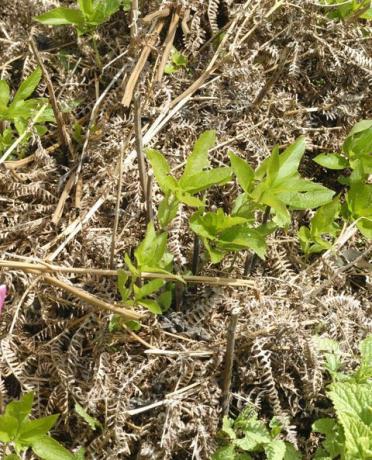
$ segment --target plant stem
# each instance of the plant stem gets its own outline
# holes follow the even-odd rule
[[[148,223],[154,220],[154,216],[152,204],[152,191],[153,175],[150,173],[148,173],[147,177],[146,198],[146,211],[147,223]]]
[[[256,253],[254,253],[251,258],[248,253],[245,261],[244,270],[243,276],[247,276],[251,274],[253,271],[256,265],[257,261],[258,258]],[[270,206],[267,206],[264,213],[263,217],[262,222],[263,225],[267,223],[270,213]]]
[[[222,407],[223,415],[228,415],[229,410],[231,381],[233,365],[234,358],[235,342],[235,336],[239,314],[238,310],[234,309],[231,314],[230,320],[227,333],[227,343],[225,355],[225,366],[223,375],[222,396]]]
[[[193,252],[192,265],[192,273],[194,276],[197,275],[197,274],[199,270],[199,266],[200,246],[200,240],[199,238],[195,233],[194,238]]]
[[[144,201],[146,201],[147,191],[147,176],[145,160],[143,150],[142,126],[141,125],[141,112],[140,97],[136,96],[134,100],[134,117],[135,139],[136,149],[138,165],[139,174],[142,191]]]
[[[97,65],[99,69],[102,69],[102,63],[98,49],[97,42],[94,36],[92,36],[93,50],[94,48],[95,56],[95,60]]]

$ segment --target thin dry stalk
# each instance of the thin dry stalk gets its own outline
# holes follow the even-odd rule
[[[230,398],[230,392],[232,373],[234,359],[235,343],[235,337],[239,313],[237,310],[233,310],[231,314],[230,321],[228,328],[227,335],[227,344],[225,356],[225,365],[223,377],[222,394],[222,410],[224,415],[228,415],[229,410]]]
[[[142,190],[143,200],[146,201],[147,193],[147,173],[144,154],[143,151],[142,125],[141,118],[141,108],[140,97],[136,96],[134,99],[134,117],[135,139],[136,150],[137,156],[138,168],[141,186]]]
[[[125,146],[123,143],[120,150],[119,161],[118,181],[117,192],[115,210],[115,214],[113,227],[112,236],[110,256],[110,268],[113,269],[114,265],[115,250],[117,233],[119,221],[120,206],[121,198],[121,194],[123,177],[123,165],[124,151],[128,144],[128,140]]]
[[[165,47],[156,73],[155,81],[160,82],[163,76],[165,67],[169,59],[173,44],[178,24],[180,19],[179,15],[176,10],[172,17],[168,31],[167,36],[164,42]]]

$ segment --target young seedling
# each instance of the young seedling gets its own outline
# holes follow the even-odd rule
[[[75,27],[78,34],[80,36],[91,33],[99,26],[110,19],[110,17],[120,9],[121,5],[124,5],[124,9],[128,11],[130,10],[130,5],[128,1],[118,0],[77,0],[77,8],[58,7],[36,17],[34,19],[42,24],[55,26],[64,25],[71,25]]]
[[[262,421],[258,419],[258,414],[252,406],[245,408],[234,421],[226,416],[223,419],[223,423],[221,431],[219,435],[221,445],[212,456],[212,460],[253,460],[249,453],[254,455],[260,453],[265,455],[256,458],[265,458],[273,460],[300,460],[301,456],[292,444],[283,440],[281,435],[282,429],[282,425],[278,419],[274,417],[269,423],[269,427]]]
[[[367,181],[372,172],[372,120],[362,120],[354,126],[346,138],[344,142],[340,153],[321,154],[314,158],[315,162],[328,169],[341,170],[352,170],[351,174],[347,177],[343,175],[339,176],[338,180],[342,184],[348,187],[345,192],[345,201],[342,207],[341,213],[344,219],[350,221],[355,221],[358,229],[368,239],[372,239],[372,184]]]
[[[166,65],[164,71],[164,73],[168,74],[172,74],[177,72],[178,71],[183,68],[186,68],[188,64],[188,60],[186,56],[181,53],[174,47],[173,48],[171,54],[171,62]]]
[[[199,208],[205,206],[204,201],[194,195],[206,190],[212,186],[224,184],[231,179],[231,169],[227,167],[221,167],[213,169],[207,169],[211,166],[208,157],[208,150],[212,148],[215,144],[215,131],[206,131],[200,135],[196,142],[192,152],[187,159],[184,171],[179,181],[171,175],[169,165],[162,153],[153,149],[147,149],[147,157],[151,164],[156,179],[160,188],[165,196],[158,209],[158,219],[161,226],[165,228],[177,214],[179,204],[183,203],[189,206]]]
[[[170,275],[176,280],[183,282],[182,278],[172,274],[173,257],[167,250],[167,233],[163,232],[159,234],[156,233],[153,222],[150,222],[147,227],[147,231],[143,240],[139,245],[134,252],[135,262],[131,261],[130,257],[126,253],[124,260],[131,274],[131,277],[123,271],[119,271],[118,282],[118,288],[123,303],[128,306],[141,306],[147,309],[154,314],[160,314],[166,311],[170,307],[172,300],[173,283],[168,283],[163,279],[154,279],[146,282],[140,285],[141,272],[146,272]],[[111,330],[120,327],[120,318],[115,316],[110,326]],[[137,330],[140,326],[138,322],[131,321],[124,324],[134,330]]]
[[[11,125],[0,134],[0,154],[12,145],[15,140],[15,134],[24,135],[30,123],[42,106],[47,106],[38,117],[35,129],[39,136],[44,135],[47,131],[46,122],[54,122],[55,120],[53,112],[46,98],[31,98],[31,96],[38,86],[42,76],[42,72],[40,68],[36,68],[21,84],[12,99],[9,84],[4,80],[0,80],[0,121],[7,122]],[[23,147],[27,145],[33,133],[28,133],[24,137],[21,143]]]
[[[57,421],[59,416],[58,414],[48,416],[37,419],[30,420],[29,416],[31,412],[34,398],[34,396],[32,392],[21,397],[19,401],[12,401],[6,406],[4,414],[0,416],[0,441],[6,445],[6,454],[3,460],[21,460],[29,449],[39,458],[45,460],[83,460],[84,456],[83,449],[74,454],[65,448],[57,441],[48,434]]]
[[[231,166],[243,191],[237,198],[233,207],[232,216],[243,217],[253,223],[255,219],[255,211],[264,209],[264,217],[262,223],[265,231],[273,230],[273,224],[279,227],[287,227],[291,221],[290,210],[312,209],[324,205],[332,199],[334,192],[323,186],[301,177],[297,170],[305,152],[306,146],[304,137],[300,137],[280,155],[278,146],[274,147],[271,156],[262,162],[255,171],[249,164],[234,154],[230,153]],[[255,255],[250,265],[247,255],[244,272],[247,276],[249,269],[254,268]],[[272,221],[268,226],[269,218],[273,214]]]

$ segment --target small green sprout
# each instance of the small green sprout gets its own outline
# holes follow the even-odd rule
[[[0,153],[4,151],[12,145],[15,140],[16,133],[21,136],[26,132],[29,124],[43,105],[48,105],[39,117],[38,115],[38,121],[35,127],[36,132],[41,136],[47,132],[46,122],[51,122],[55,121],[54,115],[52,109],[48,103],[48,99],[44,98],[31,98],[31,96],[39,85],[42,76],[42,72],[40,68],[36,68],[21,84],[12,99],[9,84],[4,80],[0,80],[0,121],[8,122],[10,126],[6,127],[0,135]],[[23,147],[27,145],[33,133],[29,133],[24,138],[21,144]]]
[[[171,62],[165,66],[164,73],[168,74],[172,74],[178,71],[183,68],[187,68],[188,61],[187,57],[181,53],[174,47],[172,48],[171,57]]]
[[[109,20],[112,15],[118,11],[123,4],[125,10],[130,9],[130,2],[119,0],[77,0],[78,8],[74,8],[58,7],[36,17],[34,19],[42,24],[55,26],[64,25],[73,25],[76,29],[79,36],[92,32],[100,25]]]
[[[22,454],[31,449],[38,458],[45,460],[83,460],[83,451],[81,450],[74,454],[69,451],[53,438],[48,433],[58,420],[59,415],[57,414],[44,417],[38,419],[30,420],[29,416],[31,412],[34,398],[34,394],[32,392],[22,396],[19,401],[12,401],[6,406],[4,414],[0,416],[0,442],[6,444],[8,449],[8,453],[4,458],[8,460],[19,460],[26,457]],[[9,453],[12,449],[16,453]]]

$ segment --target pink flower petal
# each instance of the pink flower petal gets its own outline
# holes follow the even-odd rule
[[[4,305],[6,296],[7,294],[7,290],[6,285],[0,285],[0,314],[2,310]]]

